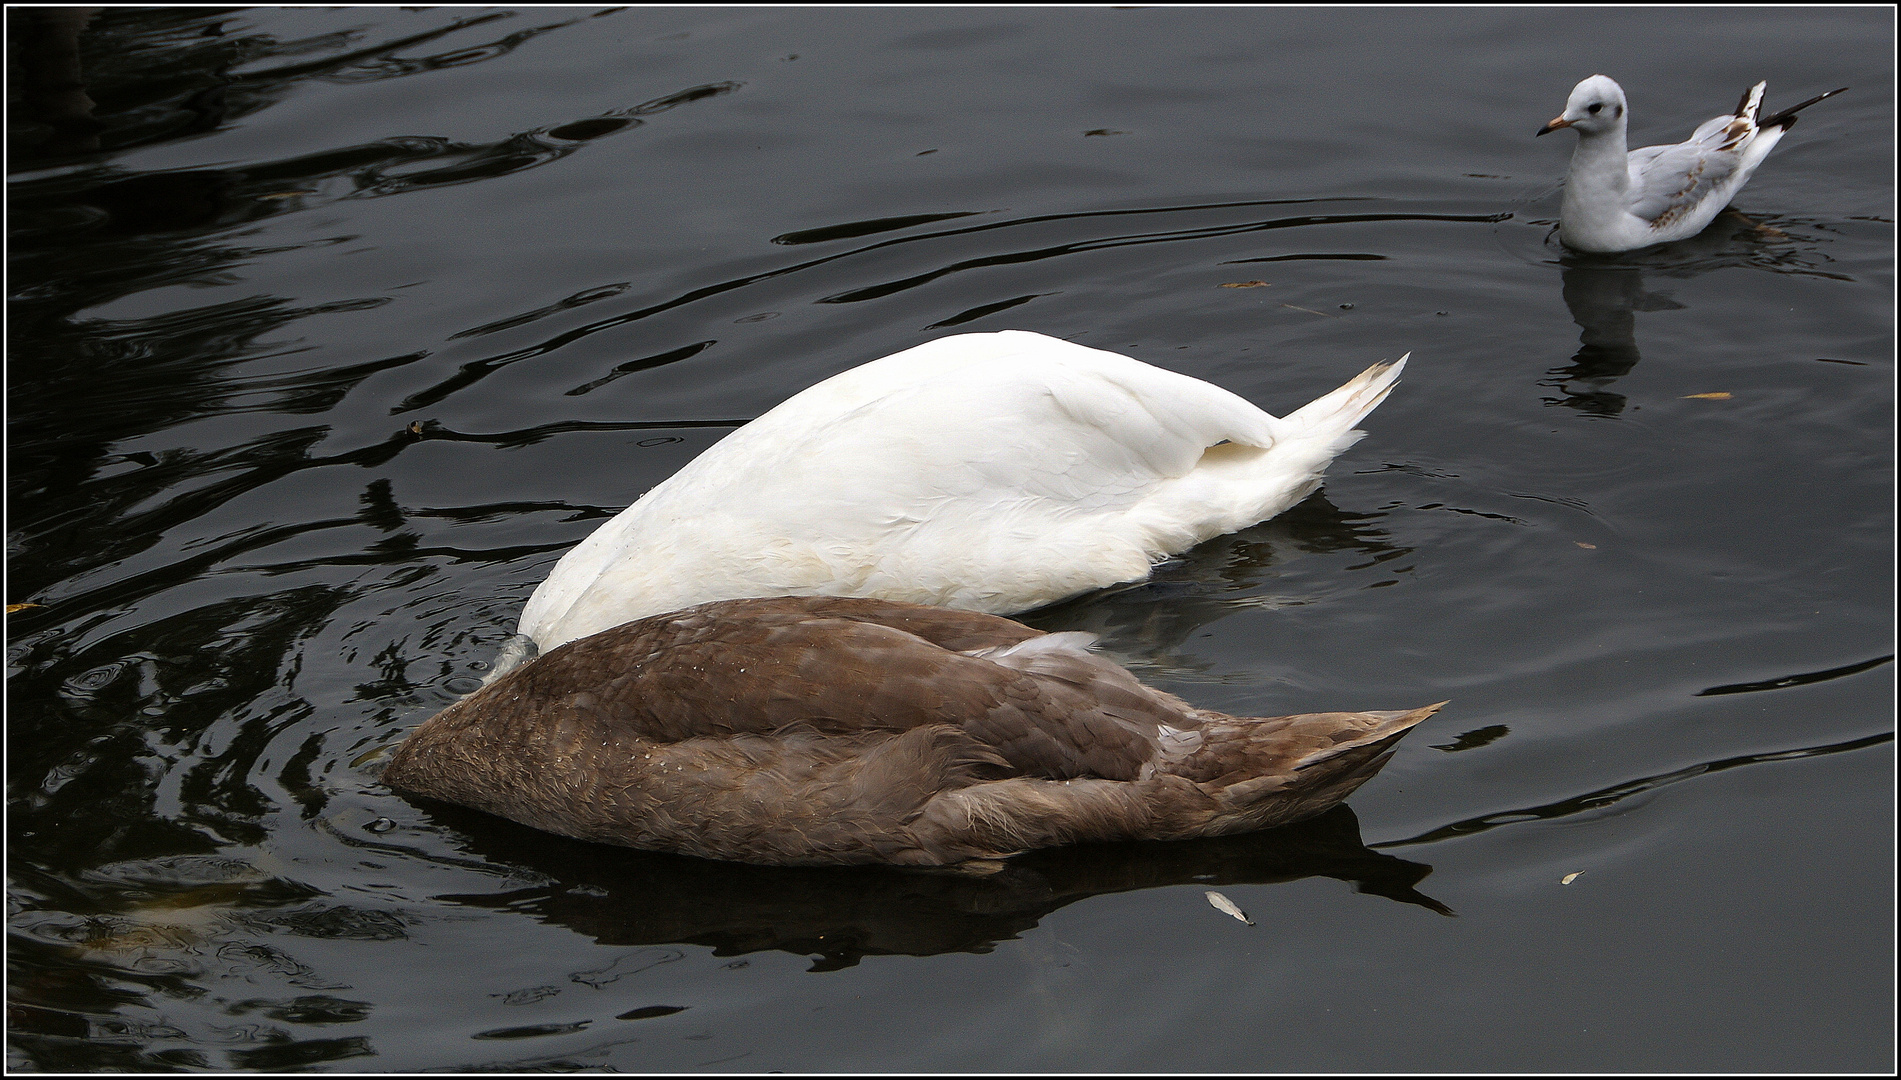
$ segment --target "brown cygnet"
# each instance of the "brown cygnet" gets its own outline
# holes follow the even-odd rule
[[[471,807],[567,837],[724,860],[783,865],[879,863],[940,867],[1080,841],[1193,838],[1261,829],[1318,815],[1339,803],[1386,764],[1400,738],[1445,703],[1415,709],[1242,718],[1200,709],[1138,682],[1127,670],[1088,650],[1090,634],[1042,632],[993,615],[869,599],[789,597],[719,601],[633,621],[560,646],[435,715],[412,732],[382,776],[394,789]]]

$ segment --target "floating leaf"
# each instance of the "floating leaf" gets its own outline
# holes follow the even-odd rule
[[[5,612],[11,614],[24,610],[42,607],[42,604],[30,603],[19,603],[6,605]]]
[[[1569,874],[1562,878],[1560,882],[1563,885],[1569,885],[1583,873],[1581,871]]]
[[[1688,395],[1683,399],[1731,400],[1732,394],[1728,392],[1711,392]]]
[[[1596,549],[1596,545],[1590,543],[1578,541],[1573,541],[1579,548],[1594,550]]]
[[[1212,907],[1250,926],[1255,925],[1254,921],[1250,918],[1226,896],[1216,891],[1207,891],[1205,895],[1207,900]]]
[[[1243,288],[1266,287],[1272,283],[1258,280],[1251,281],[1222,283],[1216,287],[1226,288]]]

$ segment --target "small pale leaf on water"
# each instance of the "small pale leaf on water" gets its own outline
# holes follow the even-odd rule
[[[1242,910],[1223,894],[1215,891],[1207,891],[1205,895],[1210,905],[1216,909],[1250,926],[1255,925],[1254,921],[1245,914]]]
[[[1281,306],[1290,309],[1329,318],[1335,318],[1339,317],[1329,313],[1320,311],[1291,304],[1282,303]]]
[[[1695,399],[1720,400],[1731,400],[1732,394],[1728,392],[1709,392],[1705,393],[1694,394],[1685,396],[1684,400]]]
[[[1583,873],[1581,871],[1569,874],[1562,878],[1560,883],[1563,885],[1569,885]]]
[[[30,603],[23,603],[7,604],[5,610],[6,614],[12,614],[23,610],[37,608],[43,605],[28,602]]]
[[[1271,285],[1271,283],[1258,280],[1252,280],[1250,281],[1222,283],[1216,287],[1229,288],[1243,288],[1266,287]]]
[[[1575,544],[1581,548],[1594,550],[1596,549],[1596,545],[1590,543],[1578,541],[1574,541]]]

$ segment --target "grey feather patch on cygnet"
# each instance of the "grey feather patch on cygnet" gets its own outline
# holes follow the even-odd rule
[[[1309,818],[1335,806],[1381,768],[1403,735],[1444,703],[1413,710],[1241,718],[1203,710],[1140,683],[1124,668],[1089,650],[1090,634],[1046,634],[998,616],[879,600],[794,597],[714,602],[634,621],[561,646],[507,673],[418,726],[393,756],[382,779],[396,790],[475,808],[565,837],[734,861],[782,865],[865,864],[944,866],[1081,841],[1191,838],[1252,830]]]

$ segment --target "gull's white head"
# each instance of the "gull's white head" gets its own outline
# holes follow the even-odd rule
[[[1537,134],[1542,135],[1564,127],[1573,128],[1586,137],[1624,129],[1627,109],[1624,93],[1616,82],[1604,75],[1594,75],[1576,85],[1569,97],[1565,111],[1541,128]]]

